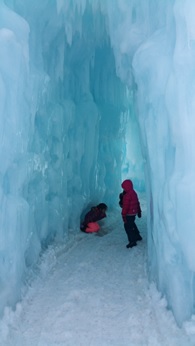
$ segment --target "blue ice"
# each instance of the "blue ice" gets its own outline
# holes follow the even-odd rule
[[[40,255],[52,241],[65,242],[70,232],[79,232],[80,213],[89,202],[98,203],[101,199],[113,209],[117,204],[121,180],[130,176],[135,182],[135,188],[142,192],[146,188],[148,208],[148,276],[150,281],[154,281],[159,291],[165,296],[179,326],[194,314],[195,226],[194,199],[195,194],[194,171],[195,104],[194,100],[195,52],[195,4],[188,0],[143,1],[139,0],[74,0],[32,1],[0,0],[0,144],[0,309],[1,316],[5,306],[13,307],[21,297],[21,290],[28,272],[37,262]]]

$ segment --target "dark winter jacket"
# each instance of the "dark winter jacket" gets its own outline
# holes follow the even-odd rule
[[[141,210],[140,205],[137,194],[134,190],[133,188],[133,184],[131,180],[125,180],[121,185],[123,189],[125,192],[125,194],[123,194],[122,214],[123,221],[126,222],[126,216],[129,215],[139,215],[137,216],[141,217]]]
[[[96,222],[106,217],[106,213],[104,212],[100,209],[96,207],[92,207],[90,211],[86,214],[84,220],[81,225],[81,228],[82,230],[86,228],[88,224],[88,223],[92,222]]]

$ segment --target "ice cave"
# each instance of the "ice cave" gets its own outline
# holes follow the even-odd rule
[[[14,307],[21,295],[21,290],[30,269],[37,261],[41,253],[54,241],[65,242],[70,230],[78,233],[80,213],[90,200],[97,202],[102,199],[112,208],[116,207],[122,179],[130,176],[134,180],[136,189],[147,194],[148,280],[154,282],[158,290],[165,296],[179,326],[195,314],[195,253],[194,249],[195,233],[195,215],[193,211],[195,194],[194,170],[195,142],[195,100],[194,96],[195,82],[195,3],[191,0],[40,0],[0,0],[0,138],[0,303],[1,317],[6,306]]]

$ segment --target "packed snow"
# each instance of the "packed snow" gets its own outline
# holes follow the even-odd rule
[[[176,325],[172,312],[168,311],[166,301],[156,289],[154,284],[149,284],[147,274],[147,259],[146,242],[147,244],[145,202],[142,197],[141,202],[143,213],[142,219],[137,219],[137,224],[144,240],[137,242],[137,246],[131,249],[126,249],[127,239],[120,214],[120,209],[108,211],[106,220],[101,222],[101,229],[98,234],[73,233],[68,242],[64,246],[60,245],[51,246],[43,255],[41,261],[34,274],[28,279],[28,289],[25,293],[22,301],[18,303],[15,313],[6,308],[4,318],[1,323],[0,345],[5,346],[101,346],[155,346],[159,345],[166,346],[180,346],[195,345],[192,340],[194,328],[189,323],[181,329]]]

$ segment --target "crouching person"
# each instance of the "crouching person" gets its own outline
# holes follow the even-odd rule
[[[90,211],[86,214],[83,222],[81,223],[80,228],[81,231],[88,233],[98,232],[100,229],[100,227],[98,223],[96,222],[106,217],[107,205],[104,203],[100,203],[99,205],[92,207]]]

